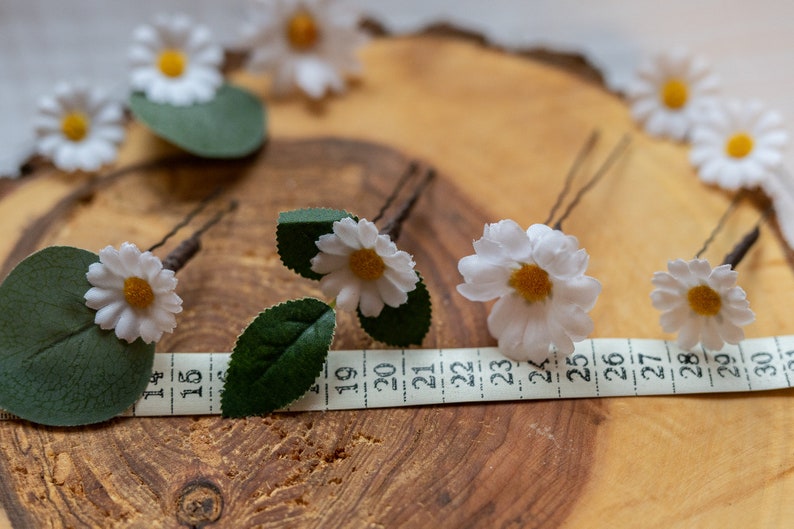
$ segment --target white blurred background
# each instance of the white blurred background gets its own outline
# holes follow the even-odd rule
[[[794,117],[794,2],[783,0],[756,0],[752,2],[731,0],[607,0],[591,1],[559,0],[500,0],[487,2],[470,0],[382,0],[377,2],[347,1],[394,33],[412,32],[434,23],[445,22],[485,34],[491,41],[509,47],[539,47],[583,54],[602,71],[610,88],[621,90],[643,56],[680,45],[707,57],[723,82],[723,92],[727,97],[756,98],[782,113],[788,124]],[[161,12],[183,12],[210,27],[225,45],[233,45],[249,4],[246,0],[0,0],[0,175],[13,174],[33,149],[31,121],[39,97],[49,93],[55,81],[83,79],[120,95],[126,92],[127,65],[126,56],[132,30]],[[789,148],[786,167],[794,168],[794,148]]]

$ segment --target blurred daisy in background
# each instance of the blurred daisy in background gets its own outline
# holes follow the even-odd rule
[[[714,109],[695,128],[692,136],[691,163],[697,167],[700,179],[705,183],[717,185],[725,189],[733,190],[764,185],[782,165],[783,151],[789,136],[782,126],[783,120],[777,112],[769,110],[759,101],[745,101],[732,100]]]
[[[361,74],[361,65],[356,56],[357,49],[366,41],[366,37],[358,28],[359,14],[332,0],[258,0],[249,23],[242,28],[243,45],[252,49],[248,66],[253,70],[265,71],[272,76],[272,89],[279,96],[298,89],[314,99],[323,98],[328,91],[338,93],[345,90],[347,76]]]
[[[58,83],[55,88],[54,95],[42,98],[39,103],[37,116],[33,122],[37,138],[36,145],[38,153],[52,160],[55,166],[66,171],[97,171],[102,165],[113,162],[117,156],[117,147],[126,135],[123,125],[123,111],[120,104],[112,101],[100,90],[83,84]]]
[[[204,26],[194,24],[186,15],[159,15],[152,24],[139,26],[133,33],[133,44],[129,51],[129,59],[131,63],[130,81],[133,89],[144,93],[147,99],[153,102],[181,106],[207,102],[213,99],[217,90],[224,83],[220,70],[224,57],[223,48],[213,40],[210,30]]]
[[[652,136],[669,138],[681,141],[687,139],[695,122],[701,119],[711,106],[716,104],[719,91],[719,80],[711,71],[710,67],[702,58],[693,56],[680,48],[650,58],[640,66],[633,81],[628,86],[627,93],[633,117]]]

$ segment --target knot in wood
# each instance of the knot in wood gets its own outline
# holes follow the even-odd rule
[[[194,528],[201,528],[220,519],[223,507],[223,498],[220,490],[214,483],[204,480],[198,480],[186,484],[179,493],[176,508],[176,516],[181,524]]]

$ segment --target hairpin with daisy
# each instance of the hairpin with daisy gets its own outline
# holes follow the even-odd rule
[[[362,66],[356,56],[357,49],[366,42],[366,36],[358,29],[359,15],[338,1],[330,0],[259,0],[247,23],[242,29],[243,46],[251,50],[248,65],[252,70],[265,71],[271,75],[273,91],[279,96],[298,89],[313,99],[320,99],[330,92],[338,93],[344,91],[346,84],[346,76],[359,74]]]
[[[562,225],[584,194],[598,182],[624,151],[628,144],[628,138],[624,138],[613,150],[591,179],[580,189],[556,221],[555,216],[569,190],[574,176],[596,142],[597,136],[595,132],[583,146],[570,169],[563,188],[545,223],[532,225],[525,231],[513,219],[485,225],[482,237],[473,243],[475,254],[463,257],[457,266],[465,281],[458,286],[458,291],[469,300],[485,302],[497,299],[487,319],[489,332],[498,340],[499,350],[507,357],[517,360],[541,361],[549,356],[552,348],[562,355],[574,353],[574,343],[584,340],[593,330],[593,323],[587,313],[592,309],[601,290],[600,281],[585,275],[589,257],[576,238],[563,232]]]
[[[794,248],[794,182],[783,166],[784,150],[789,140],[781,115],[757,100],[724,99],[720,96],[718,79],[704,59],[679,48],[647,58],[639,68],[627,91],[633,117],[651,135],[690,142],[690,160],[702,182],[731,191],[759,188],[773,201],[776,216],[784,239],[790,248]]]
[[[182,301],[176,292],[177,282],[175,273],[199,251],[201,235],[236,206],[234,202],[225,210],[218,213],[179,245],[162,261],[152,253],[206,207],[210,199],[203,202],[158,243],[142,253],[134,243],[125,242],[117,249],[108,245],[98,254],[69,246],[55,246],[42,249],[20,262],[0,285],[0,407],[22,418],[49,425],[78,425],[104,421],[119,414],[135,402],[149,382],[156,343],[165,332],[172,332],[176,325],[176,316],[182,309]],[[19,314],[25,314],[25,324],[20,324]]]
[[[419,171],[419,165],[412,163],[402,176],[373,221],[357,217],[347,211],[321,208],[304,209],[284,212],[279,215],[277,231],[278,252],[284,265],[304,277],[319,281],[319,289],[330,299],[329,303],[313,298],[291,300],[265,310],[242,332],[233,350],[224,385],[222,411],[225,416],[243,416],[269,413],[299,398],[312,386],[324,363],[332,343],[336,324],[336,309],[356,313],[362,329],[373,339],[390,345],[402,347],[421,344],[430,327],[432,311],[429,292],[415,266],[412,256],[395,245],[401,227],[426,187],[435,176],[434,170]],[[404,201],[397,203],[397,199],[409,183],[418,178],[418,182]],[[394,213],[379,231],[376,223],[390,211]]]
[[[692,260],[675,259],[668,262],[668,272],[655,272],[651,282],[656,288],[651,294],[652,305],[661,311],[660,323],[664,332],[678,333],[677,343],[683,349],[690,350],[700,343],[706,349],[716,351],[721,350],[725,343],[737,344],[744,339],[743,326],[752,323],[755,317],[749,306],[745,291],[736,285],[738,274],[735,269],[760,236],[760,227],[772,210],[767,209],[753,229],[746,234],[725,257],[719,266],[712,267],[707,260],[701,257],[721,229],[730,213],[734,210],[742,194],[738,193],[702,247]]]
[[[783,166],[784,151],[789,139],[780,114],[766,107],[759,101],[730,100],[717,106],[703,119],[697,123],[693,133],[690,160],[696,168],[702,182],[728,190],[735,190],[760,188],[773,203],[775,215],[784,239],[790,248],[794,249],[794,180]]]

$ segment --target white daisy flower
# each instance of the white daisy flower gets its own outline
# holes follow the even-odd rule
[[[745,337],[741,327],[754,321],[755,317],[749,306],[744,290],[735,285],[738,274],[727,263],[712,269],[707,260],[697,259],[686,261],[679,259],[668,262],[668,272],[656,272],[651,282],[657,287],[651,294],[653,306],[662,312],[660,323],[664,332],[678,332],[678,343],[681,348],[690,350],[700,343],[709,350],[721,350],[724,343],[737,344]]]
[[[398,249],[387,235],[379,234],[375,224],[365,219],[357,221],[348,217],[333,223],[333,233],[321,236],[316,244],[320,251],[311,261],[311,267],[314,272],[324,275],[320,282],[320,287],[325,296],[336,299],[337,306],[342,310],[353,311],[358,307],[365,317],[377,317],[385,305],[396,308],[407,302],[407,293],[415,290],[419,278],[414,269],[415,264],[410,254]]]
[[[273,91],[280,96],[298,88],[314,99],[322,98],[328,90],[339,93],[345,90],[345,75],[361,73],[361,66],[355,54],[356,50],[366,41],[364,34],[358,29],[358,14],[331,0],[260,0],[257,4],[260,8],[253,13],[250,21],[242,30],[244,46],[252,48],[249,67],[272,73]]]
[[[117,154],[117,147],[124,138],[123,113],[121,105],[108,99],[102,91],[83,84],[58,83],[55,88],[54,95],[42,98],[39,102],[38,114],[34,121],[37,152],[53,161],[55,166],[66,171],[96,171],[103,165],[115,161]]]
[[[693,165],[697,166],[700,179],[705,183],[717,185],[728,190],[763,185],[781,165],[783,157],[783,149],[788,140],[788,135],[782,126],[782,118],[778,113],[768,110],[758,101],[731,101],[715,109],[695,127],[692,137],[692,147],[690,158]]]
[[[490,333],[497,339],[500,351],[511,359],[541,361],[548,357],[552,344],[563,356],[574,352],[574,343],[584,340],[593,330],[593,323],[587,313],[593,307],[602,287],[596,279],[584,275],[589,259],[587,252],[579,247],[576,238],[542,224],[534,224],[525,231],[513,220],[502,220],[485,226],[482,238],[473,243],[475,254],[461,258],[458,267],[466,282],[456,287],[461,294],[472,301],[487,301],[498,298],[487,320]]]
[[[146,344],[158,341],[164,332],[171,332],[176,326],[175,314],[182,311],[182,300],[174,291],[178,282],[173,271],[163,269],[162,262],[149,251],[141,252],[133,243],[124,242],[118,251],[110,245],[99,252],[100,263],[90,264],[86,277],[93,286],[85,294],[86,306],[96,310],[95,322],[103,329],[114,329],[117,336],[130,343],[141,337]]]
[[[689,134],[693,126],[716,101],[719,90],[719,80],[711,71],[710,67],[702,58],[693,56],[681,49],[676,49],[650,58],[639,68],[635,78],[629,85],[627,91],[633,116],[636,121],[642,124],[647,132],[653,136],[670,138],[676,140],[684,140]]]
[[[150,101],[178,106],[186,106],[211,101],[224,80],[220,70],[223,59],[223,50],[213,39],[211,33],[205,26],[193,24],[189,17],[182,15],[167,16],[159,15],[152,25],[139,26],[133,33],[134,42],[129,52],[131,64],[130,82],[133,89],[143,92]]]

